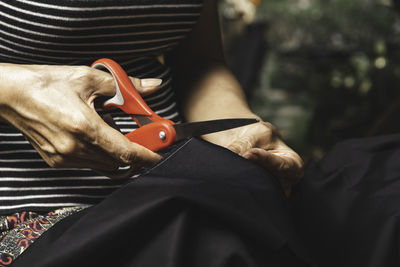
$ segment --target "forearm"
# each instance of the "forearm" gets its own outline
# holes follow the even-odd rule
[[[188,92],[182,100],[182,110],[187,120],[192,121],[223,118],[246,117],[256,117],[250,109],[243,91],[240,85],[230,71],[223,64],[214,64],[210,66],[197,78],[195,83],[191,84],[191,88],[188,88]]]
[[[178,91],[177,94],[180,99],[181,110],[186,119],[190,121],[229,117],[254,117],[246,102],[245,96],[239,84],[226,67],[224,59],[217,13],[217,1],[209,0],[203,0],[203,10],[199,21],[195,28],[188,39],[173,51],[167,55],[167,60],[174,73],[175,87]]]

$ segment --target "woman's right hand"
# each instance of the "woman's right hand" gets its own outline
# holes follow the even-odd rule
[[[89,168],[112,175],[118,167],[131,165],[135,171],[155,163],[162,159],[159,155],[129,140],[102,120],[94,108],[94,100],[100,96],[115,96],[115,84],[111,74],[85,66],[60,66],[0,64],[0,117],[16,127],[22,132],[41,156],[51,167],[60,168]],[[144,92],[154,91],[160,83],[159,79],[141,79],[131,78],[138,90]]]

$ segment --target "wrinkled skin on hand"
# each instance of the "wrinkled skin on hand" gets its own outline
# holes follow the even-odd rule
[[[94,100],[100,96],[115,96],[115,86],[112,76],[108,73],[85,66],[60,66],[1,64],[0,78],[3,82],[0,92],[2,96],[0,100],[0,116],[22,132],[41,156],[51,167],[60,168],[70,167],[77,168],[90,168],[110,175],[121,166],[133,166],[133,172],[159,161],[161,156],[141,146],[131,142],[119,132],[111,127],[101,119],[94,109]],[[161,81],[157,79],[151,79],[147,81],[131,78],[139,91],[147,92],[154,91]]]
[[[275,127],[269,123],[265,122],[258,123],[242,127],[219,133],[203,136],[206,140],[225,147],[238,154],[260,165],[273,174],[278,177],[286,195],[290,195],[292,185],[296,184],[303,177],[303,162],[299,155],[286,145],[282,140],[280,135]]]

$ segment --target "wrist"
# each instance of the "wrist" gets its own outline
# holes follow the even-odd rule
[[[24,82],[26,85],[27,78],[20,69],[22,69],[17,64],[0,63],[0,99],[0,119],[4,121],[8,121],[8,116],[11,112],[18,104],[18,100],[24,92],[23,92],[22,88],[24,88]],[[32,86],[31,82],[29,85]]]
[[[191,114],[187,118],[188,121],[198,121],[213,120],[218,119],[239,118],[254,118],[259,120],[262,121],[262,119],[251,111],[250,109],[242,108],[230,109],[228,108],[224,109],[218,108],[214,108],[210,105],[209,108],[205,110],[202,111],[204,112],[195,112]]]
[[[11,92],[8,79],[8,68],[4,64],[0,64],[0,85],[1,83],[0,90],[0,96],[1,94],[0,101],[0,118],[1,120],[5,120],[5,115],[7,111],[10,106],[11,96]]]

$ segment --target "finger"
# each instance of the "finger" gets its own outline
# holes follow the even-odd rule
[[[228,148],[228,149],[237,154],[242,156],[245,153],[251,149],[254,145],[254,143],[253,138],[249,137],[244,137],[240,139],[238,139],[236,140],[226,147]]]
[[[92,69],[92,75],[91,73],[93,83],[92,87],[92,93],[86,97],[88,104],[93,107],[95,99],[101,97],[113,97],[116,93],[116,83],[113,77],[110,73],[100,70],[96,69]],[[162,83],[162,79],[155,78],[151,78],[141,79],[133,77],[129,77],[138,92],[143,96],[149,95],[157,90]]]
[[[301,178],[303,174],[303,166],[301,158],[297,154],[290,150],[266,150],[259,148],[252,148],[243,155],[246,158],[259,164],[272,173],[280,178],[286,183],[287,182],[293,185],[298,182]]]
[[[93,74],[95,78],[94,80],[94,86],[98,87],[98,90],[95,90],[102,95],[108,95],[112,96],[115,95],[115,81],[113,77],[109,72],[96,69],[93,69]],[[134,77],[129,76],[129,78],[139,93],[143,95],[147,95],[152,93],[158,89],[162,82],[162,79],[156,78],[144,78],[142,79]]]
[[[77,154],[73,156],[62,155],[56,152],[55,149],[53,153],[45,152],[35,139],[25,136],[25,137],[35,149],[46,163],[51,167],[56,168],[84,168],[97,169],[109,171],[113,171],[117,170],[119,166],[121,166],[119,162],[105,153],[99,149],[94,148],[94,149],[89,148],[85,149],[84,153]]]
[[[83,139],[87,142],[102,149],[105,153],[118,161],[120,166],[132,165],[145,166],[149,166],[157,162],[161,159],[161,156],[140,145],[132,142],[118,131],[109,126],[106,122],[104,122],[94,109],[87,106],[80,108],[85,110],[85,120],[86,124],[84,127]]]
[[[98,96],[115,96],[115,90],[116,86],[115,81],[111,73],[93,68],[91,75],[91,80],[93,83],[94,90],[94,94]],[[152,93],[158,89],[162,82],[162,79],[154,78],[147,78],[141,79],[133,77],[129,77],[129,78],[139,93],[143,95],[147,95]]]
[[[286,171],[289,167],[287,161],[281,157],[275,154],[270,151],[262,150],[264,149],[255,148],[245,153],[244,157],[258,164],[263,167],[274,175],[278,177],[282,188],[286,196],[289,196],[291,193],[291,184],[288,180]],[[282,170],[285,169],[285,171]]]
[[[88,78],[91,84],[90,83],[91,91],[91,96],[89,97],[96,96],[94,97],[103,96],[114,96],[116,93],[116,86],[115,81],[113,77],[109,72],[93,68],[90,68],[88,75]]]
[[[161,156],[157,154],[142,146],[130,141],[123,135],[111,127],[106,124],[98,115],[95,119],[98,126],[96,132],[96,144],[100,147],[115,159],[119,161],[123,165],[137,165],[142,167],[149,166],[153,164],[158,162],[161,158]]]
[[[155,78],[151,78],[141,79],[133,77],[129,77],[132,82],[137,90],[142,96],[146,96],[153,93],[158,89],[162,82],[162,79]]]
[[[99,162],[100,167],[103,162],[112,162],[113,165],[122,166],[130,165],[149,166],[159,161],[161,156],[139,145],[129,141],[126,137],[106,124],[94,110],[83,104],[77,109],[82,110],[85,119],[73,124],[81,125],[78,130],[74,128],[71,133],[62,133],[54,135],[54,133],[41,134],[47,137],[51,135],[56,136],[52,140],[36,146],[36,149],[46,161],[52,166],[63,166],[67,163],[65,159],[69,156],[79,158],[90,158]],[[40,148],[45,147],[44,151]]]

